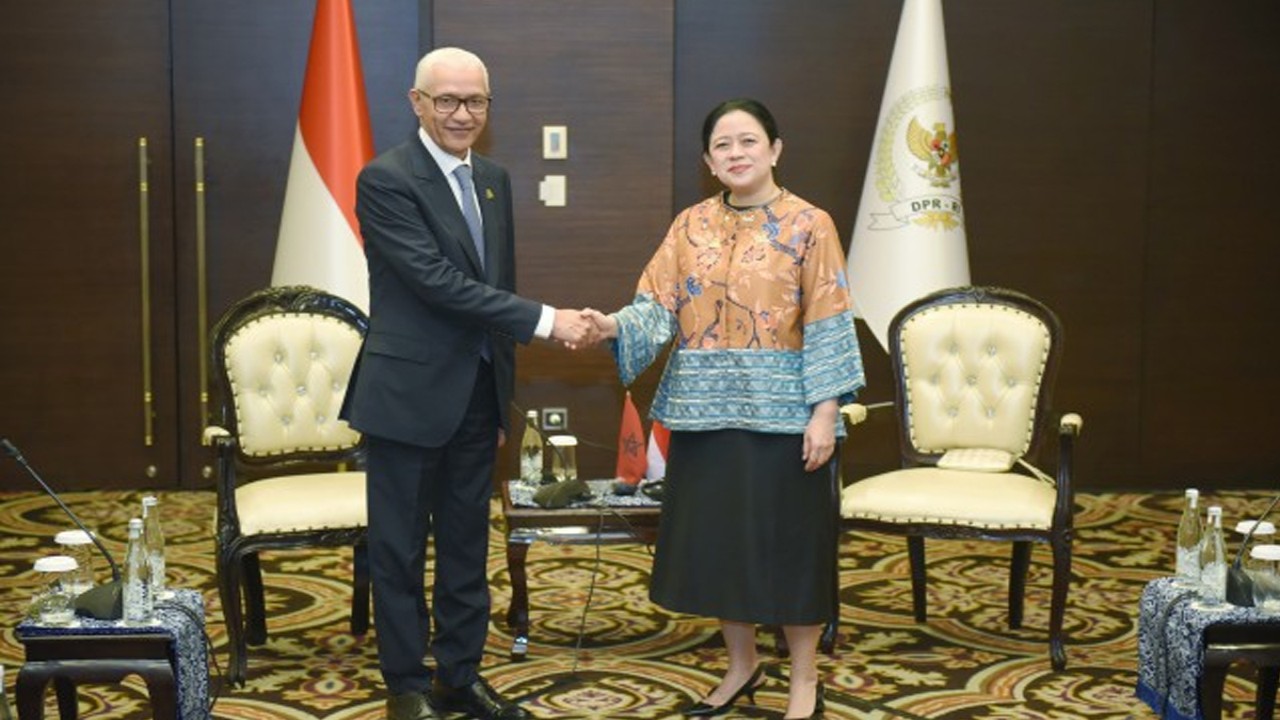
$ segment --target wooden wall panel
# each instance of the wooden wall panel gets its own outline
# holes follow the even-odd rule
[[[127,487],[172,483],[176,481],[175,354],[173,349],[171,199],[167,3],[154,0],[124,0],[110,4],[19,3],[6,6],[0,33],[0,131],[5,155],[0,167],[0,436],[9,438],[54,488]],[[138,139],[148,140],[151,303],[151,353],[143,352]],[[0,454],[0,489],[28,491],[37,488],[14,462]],[[144,356],[151,360],[153,426],[150,445],[146,444],[143,377]]]
[[[675,163],[675,205],[679,210],[721,189],[702,162],[701,127],[706,114],[722,100],[743,96],[754,97],[767,105],[777,120],[784,147],[776,177],[786,187],[831,213],[847,244],[871,145],[900,11],[899,2],[733,2],[731,13],[723,0],[684,0],[677,5]]]
[[[1269,126],[1280,113],[1280,44],[1274,35],[1280,26],[1280,4],[1258,1],[1208,4],[1178,0],[1156,2],[1148,219],[1144,258],[1147,271],[1140,333],[1144,347],[1142,372],[1141,461],[1153,484],[1172,486],[1276,486],[1280,481],[1280,460],[1273,409],[1280,403],[1280,375],[1276,374],[1277,322],[1280,313],[1280,234],[1276,221],[1276,183],[1280,146],[1270,140]]]
[[[1087,422],[1077,453],[1077,478],[1091,487],[1129,486],[1143,483],[1140,453],[1143,289],[1150,98],[1152,4],[1146,0],[978,0],[945,3],[950,63],[959,133],[972,281],[1015,288],[1044,300],[1061,318],[1067,336],[1055,397],[1059,409],[1080,412]]]
[[[103,8],[34,3],[8,14],[0,38],[0,64],[6,97],[0,124],[10,154],[0,171],[0,203],[8,260],[0,264],[0,433],[10,438],[62,488],[204,486],[211,453],[200,445],[193,140],[205,138],[210,324],[235,299],[268,284],[315,7],[309,0],[268,3],[129,0]],[[356,3],[356,20],[365,52],[365,80],[372,98],[401,95],[409,85],[419,46],[417,4]],[[148,137],[155,444],[143,446],[138,233],[138,177],[136,141]],[[370,102],[375,141],[406,136],[415,123],[398,105]],[[12,463],[0,463],[0,487],[29,487]]]
[[[435,0],[432,33],[434,46],[458,45],[477,53],[487,62],[495,99],[488,128],[479,149],[506,166],[512,175],[516,219],[519,293],[559,307],[591,306],[610,311],[631,300],[639,274],[671,222],[673,67],[673,2],[648,0],[541,0],[526,2]],[[622,395],[612,358],[602,348],[572,354],[547,342],[519,348],[516,403],[523,407],[568,407],[571,430],[581,438],[578,460],[586,477],[613,477]],[[542,125],[568,125],[568,160],[541,159]],[[568,206],[545,208],[538,200],[538,182],[547,174],[567,175]],[[647,409],[658,376],[655,368],[633,388],[639,406]],[[514,441],[501,456],[499,474],[514,473]],[[511,413],[519,430],[519,413]]]

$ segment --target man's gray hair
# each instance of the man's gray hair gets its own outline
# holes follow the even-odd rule
[[[415,87],[426,91],[428,82],[436,66],[443,65],[470,67],[477,67],[482,71],[486,94],[490,91],[488,71],[483,61],[475,54],[463,49],[455,47],[444,47],[433,50],[422,57],[417,66],[415,76]]]

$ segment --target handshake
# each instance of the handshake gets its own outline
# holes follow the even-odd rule
[[[616,319],[590,308],[585,308],[581,310],[557,309],[550,338],[560,342],[569,349],[581,349],[594,346],[604,340],[616,338],[618,327]]]

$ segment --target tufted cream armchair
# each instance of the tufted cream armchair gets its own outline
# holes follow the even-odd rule
[[[337,417],[369,321],[362,311],[341,298],[307,287],[277,287],[259,291],[233,305],[213,328],[213,369],[221,389],[220,424],[206,428],[205,438],[217,451],[216,567],[221,602],[229,638],[230,655],[228,678],[243,685],[247,669],[247,644],[263,644],[267,637],[263,588],[258,553],[264,550],[319,546],[354,547],[354,581],[351,632],[362,635],[369,625],[369,581],[365,535],[367,520],[362,437]],[[242,613],[242,592],[247,611]]]
[[[842,490],[840,510],[845,527],[907,536],[916,622],[927,621],[924,538],[978,538],[1013,542],[1008,601],[1010,628],[1022,626],[1024,594],[1032,541],[1050,543],[1053,562],[1049,631],[1051,663],[1056,670],[1066,666],[1062,621],[1070,577],[1073,530],[1072,452],[1083,421],[1072,412],[1053,420],[1050,405],[1053,383],[1062,348],[1062,329],[1056,316],[1040,302],[1014,291],[988,287],[965,287],[940,291],[911,303],[896,315],[889,326],[890,354],[896,381],[897,408],[902,468],[853,482]],[[1054,428],[1059,442],[1056,475],[1051,477],[1030,464],[1043,434]],[[841,409],[853,425],[865,418],[867,408],[856,404]]]

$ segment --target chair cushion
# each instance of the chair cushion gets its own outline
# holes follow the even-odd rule
[[[842,492],[841,513],[844,518],[874,520],[893,523],[934,523],[992,529],[1026,528],[1040,530],[1050,530],[1056,499],[1055,488],[1033,478],[1014,473],[970,472],[929,467],[899,470],[867,478],[849,485]]]
[[[1027,454],[1035,427],[1036,413],[1052,341],[1049,328],[1040,319],[1023,310],[996,303],[964,303],[925,308],[904,320],[899,329],[899,347],[908,422],[907,433],[914,447],[924,453],[940,453],[953,448],[981,447],[1002,449],[1018,457]]]
[[[936,464],[940,468],[954,470],[964,470],[978,472],[1006,472],[1011,469],[1016,459],[1012,454],[1004,450],[988,448],[957,448],[946,451]]]
[[[337,417],[362,340],[359,329],[334,317],[305,313],[281,313],[252,320],[235,331],[224,346],[226,370],[234,398],[241,452],[253,458],[310,450],[330,450],[350,448],[360,443],[360,434]]]
[[[359,527],[367,526],[367,510],[365,472],[341,472],[304,474],[267,478],[241,485],[236,491],[236,501],[242,535],[250,535]]]

